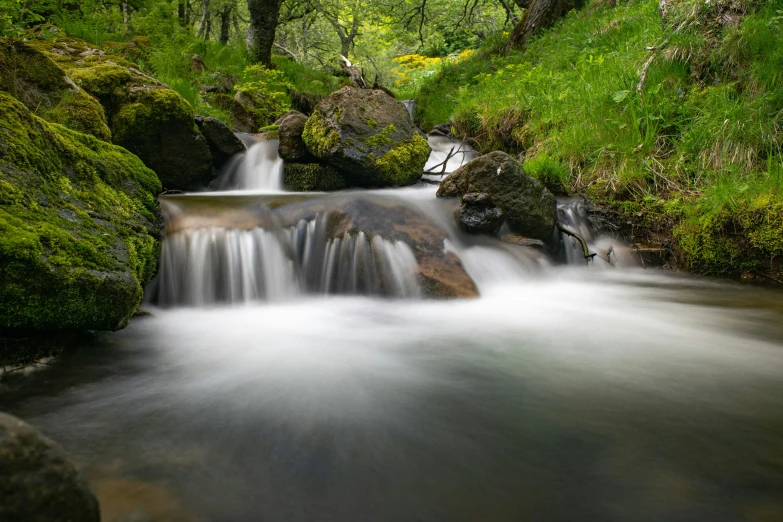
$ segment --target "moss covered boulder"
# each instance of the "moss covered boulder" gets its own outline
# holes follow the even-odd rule
[[[544,240],[552,233],[556,217],[556,198],[543,184],[528,175],[515,158],[503,152],[496,151],[477,158],[464,165],[446,177],[441,184],[437,192],[437,197],[459,197],[472,193],[485,193],[506,218],[507,222],[513,231],[527,237]]]
[[[12,95],[44,119],[93,136],[106,141],[112,139],[104,111],[98,100],[77,86],[67,74],[44,53],[25,42],[7,39],[0,39],[0,89]]]
[[[115,330],[125,326],[142,299],[142,287],[154,276],[159,250],[160,215],[156,197],[162,188],[157,176],[136,157],[122,148],[36,117],[20,101],[0,91],[0,331],[7,334],[13,331]]]
[[[120,145],[137,155],[150,168],[156,172],[166,189],[186,189],[206,186],[214,177],[211,155],[206,141],[195,125],[193,109],[183,97],[169,87],[139,70],[134,64],[74,38],[68,37],[53,27],[44,32],[32,33],[26,45],[40,52],[66,73],[75,85],[99,101],[105,112],[113,143]]]
[[[308,120],[303,131],[303,139],[310,153],[339,169],[350,185],[365,187],[402,186],[413,184],[420,179],[430,152],[429,144],[414,126],[404,105],[381,90],[344,87],[321,101]]]

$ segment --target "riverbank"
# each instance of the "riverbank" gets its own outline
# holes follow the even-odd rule
[[[779,126],[783,100],[777,74],[783,62],[783,36],[778,1],[762,3],[676,3],[663,22],[656,1],[645,0],[611,6],[601,1],[569,14],[558,26],[530,42],[523,51],[501,52],[501,40],[442,66],[417,86],[417,120],[424,129],[450,120],[454,131],[485,151],[501,149],[522,157],[526,171],[547,183],[551,190],[587,196],[621,221],[614,226],[641,231],[643,236],[654,236],[671,249],[673,266],[696,273],[766,281],[783,281],[783,167]]]

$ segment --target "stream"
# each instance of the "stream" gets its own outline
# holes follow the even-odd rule
[[[60,443],[83,470],[98,497],[105,522],[384,521],[650,521],[783,521],[783,293],[640,268],[627,245],[593,234],[577,211],[578,202],[560,202],[570,227],[581,227],[597,257],[587,264],[567,237],[562,261],[535,250],[464,235],[454,226],[449,204],[434,199],[435,185],[364,192],[385,204],[408,205],[433,219],[447,236],[444,247],[456,253],[481,294],[478,299],[423,300],[413,274],[417,263],[409,246],[361,232],[332,239],[316,218],[290,227],[268,214],[287,201],[332,201],[323,195],[279,193],[280,166],[266,145],[248,155],[255,168],[237,163],[218,192],[162,198],[169,221],[159,277],[151,286],[144,312],[123,331],[100,334],[40,369],[0,382],[0,408],[29,422]],[[449,143],[441,143],[433,154],[448,152]],[[265,209],[250,216],[236,209]]]

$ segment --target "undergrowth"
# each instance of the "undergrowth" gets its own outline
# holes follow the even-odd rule
[[[558,26],[530,42],[524,50],[500,53],[496,44],[478,50],[457,64],[441,63],[437,74],[422,77],[416,86],[417,119],[424,129],[448,121],[457,133],[469,137],[481,149],[524,153],[526,170],[550,184],[606,201],[634,203],[633,207],[664,217],[675,224],[673,233],[688,267],[706,273],[753,273],[764,269],[768,260],[783,254],[783,159],[781,152],[783,113],[783,2],[679,2],[663,24],[656,0],[631,0],[613,8],[597,2],[578,12],[571,12]]]

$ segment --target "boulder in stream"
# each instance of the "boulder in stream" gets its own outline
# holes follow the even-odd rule
[[[363,89],[352,87],[344,87],[321,101],[305,125],[303,139],[310,153],[340,170],[349,185],[364,187],[402,186],[413,184],[420,179],[430,152],[429,144],[412,122],[404,105],[380,89]]]
[[[310,153],[305,144],[302,137],[308,117],[300,112],[292,110],[282,117],[279,124],[278,134],[280,142],[278,152],[281,158],[286,162],[301,163],[310,163],[318,160]]]
[[[514,232],[531,238],[544,240],[549,237],[555,224],[557,203],[554,195],[537,180],[528,175],[517,160],[506,153],[497,151],[479,157],[462,166],[444,179],[437,192],[438,197],[457,197],[470,193],[486,193],[504,214],[509,225]]]
[[[0,500],[0,520],[6,521],[43,522],[100,522],[100,515],[98,502],[85,480],[64,452],[61,447],[21,420],[0,412]]]
[[[0,91],[0,329],[4,333],[34,331],[115,330],[125,326],[142,299],[142,289],[155,273],[160,246],[160,212],[156,199],[161,190],[160,180],[137,157],[120,147],[45,121],[32,114],[23,104],[8,94]]]
[[[244,152],[246,149],[244,144],[231,130],[227,125],[218,119],[213,117],[206,117],[196,116],[195,121],[206,141],[213,159],[213,165],[219,171],[233,155]]]

